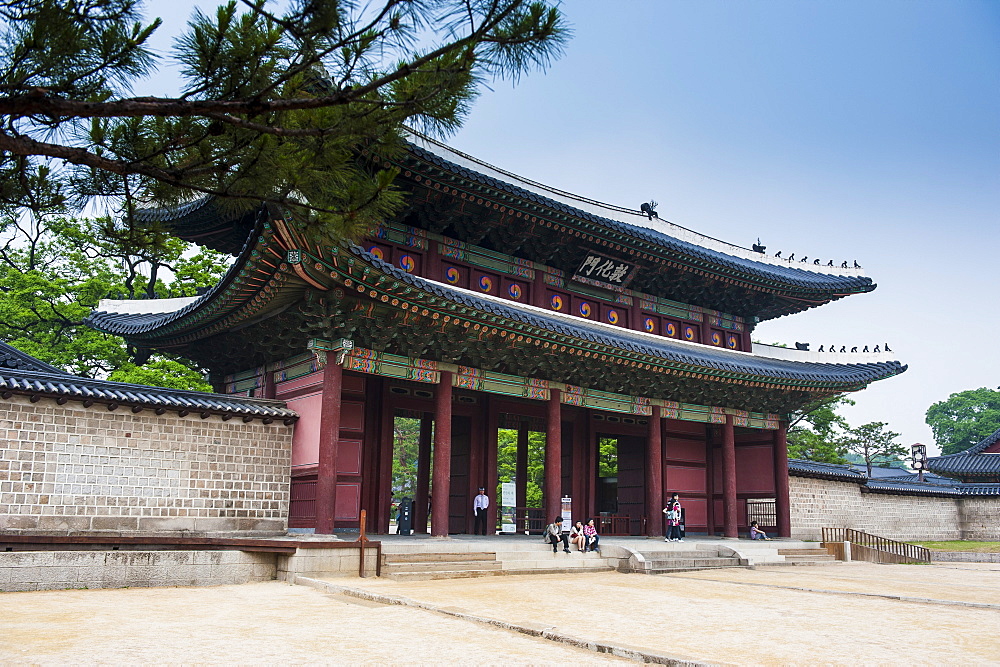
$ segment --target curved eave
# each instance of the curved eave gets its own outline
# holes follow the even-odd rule
[[[624,241],[639,242],[658,252],[662,260],[679,260],[694,270],[703,270],[773,290],[818,297],[827,300],[851,294],[871,291],[876,287],[869,277],[857,275],[840,275],[815,272],[795,267],[772,264],[735,256],[672,237],[653,229],[641,227],[594,214],[527,190],[514,184],[454,163],[431,151],[411,143],[408,148],[411,166],[418,163],[432,166],[456,178],[487,188],[517,200],[507,206],[516,206],[520,203],[545,209],[551,218],[563,218],[567,222],[584,221],[619,237]]]
[[[175,206],[144,209],[135,212],[134,217],[140,223],[160,225],[174,236],[224,253],[235,254],[239,253],[253,233],[257,220],[258,209],[242,210],[234,205],[225,205],[214,197],[208,196]]]
[[[12,394],[26,395],[35,400],[42,397],[60,400],[78,400],[88,404],[96,403],[129,407],[136,413],[144,409],[159,411],[170,409],[205,416],[242,417],[248,421],[257,418],[269,421],[279,420],[291,425],[299,416],[282,402],[237,397],[192,391],[176,390],[92,379],[65,374],[51,374],[0,368],[0,395],[8,399]]]
[[[424,300],[439,310],[443,307],[451,312],[472,309],[497,322],[496,326],[507,326],[516,332],[528,326],[535,336],[546,334],[567,337],[621,352],[630,359],[648,359],[669,367],[696,369],[710,376],[742,378],[749,381],[783,381],[831,391],[852,391],[862,388],[871,382],[904,372],[907,368],[898,361],[857,364],[838,364],[791,361],[764,357],[681,341],[554,313],[530,306],[500,299],[488,299],[469,292],[411,275],[378,259],[354,245],[350,251],[382,276],[404,283],[425,293]],[[385,289],[378,277],[362,278],[364,285]],[[411,302],[416,300],[414,295],[405,295]]]
[[[301,265],[267,264],[269,272],[257,278],[257,284],[273,286],[264,290],[247,290],[241,281],[248,278],[251,257],[260,257],[262,248],[273,240],[263,233],[255,248],[248,247],[219,287],[192,304],[174,312],[149,315],[94,313],[89,321],[102,331],[125,336],[131,343],[151,347],[178,345],[246,325],[250,320],[281,311],[281,305],[300,297],[307,282],[324,289],[343,286],[383,307],[404,301],[434,319],[441,316],[461,318],[476,331],[489,330],[503,339],[509,331],[512,343],[518,335],[545,342],[545,347],[571,345],[604,362],[659,369],[702,380],[735,381],[751,386],[764,386],[819,392],[855,391],[874,381],[904,372],[907,368],[896,361],[855,364],[801,362],[769,358],[680,341],[554,313],[526,305],[483,296],[414,276],[383,262],[356,246],[326,255],[317,250],[315,255],[304,255]]]
[[[255,232],[247,238],[237,259],[217,285],[199,298],[179,309],[172,311],[136,314],[96,310],[85,318],[85,323],[97,330],[126,338],[130,343],[144,347],[166,347],[209,336],[229,327],[235,328],[277,312],[299,298],[306,283],[292,273],[282,271],[285,249],[271,221],[261,221]]]

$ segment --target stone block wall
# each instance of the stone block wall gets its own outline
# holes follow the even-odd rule
[[[792,536],[799,539],[820,540],[822,527],[852,528],[895,540],[909,540],[913,539],[936,540],[960,539],[959,499],[873,493],[862,493],[859,483],[790,476],[790,497]]]
[[[287,527],[292,428],[278,421],[265,425],[259,419],[245,424],[241,419],[224,420],[214,415],[202,420],[196,413],[181,418],[176,411],[158,415],[147,409],[136,414],[123,407],[111,412],[101,403],[88,408],[72,401],[61,406],[49,398],[33,403],[28,397],[15,395],[0,403],[0,530],[38,533],[211,534],[254,534],[283,532]]]
[[[203,586],[244,583],[274,579],[276,575],[276,554],[232,551],[42,551],[0,553],[0,592],[44,590],[172,586]]]
[[[963,533],[966,539],[974,540],[995,541],[1000,540],[1000,497],[973,497],[962,499],[962,510],[961,517]]]
[[[792,536],[799,539],[820,540],[822,527],[849,528],[900,541],[927,540],[955,540],[964,539],[981,540],[1000,539],[1000,497],[971,498],[935,497],[881,493],[862,493],[859,483],[802,477],[792,475],[790,479],[790,499]]]

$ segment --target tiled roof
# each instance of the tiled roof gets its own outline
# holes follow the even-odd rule
[[[474,308],[547,330],[671,361],[745,374],[762,375],[766,377],[823,382],[866,383],[904,372],[907,367],[898,361],[858,364],[837,364],[793,361],[776,359],[663,337],[556,313],[516,302],[486,297],[409,274],[379,259],[357,246],[352,246],[351,251],[380,271],[440,297]]]
[[[191,391],[162,388],[85,378],[62,372],[38,361],[40,368],[0,368],[0,395],[7,399],[12,393],[95,402],[107,404],[113,403],[134,408],[185,410],[191,413],[204,413],[242,417],[294,421],[299,416],[282,402]],[[0,352],[10,355],[17,350],[0,342]]]
[[[13,369],[51,374],[69,374],[61,370],[27,354],[11,346],[4,343],[0,343],[0,371],[8,369]]]
[[[982,453],[1000,440],[1000,428],[993,433],[963,452],[936,457],[928,458],[928,467],[937,472],[946,474],[975,475],[1000,475],[1000,453]]]
[[[594,214],[530,191],[508,182],[456,164],[426,149],[411,143],[408,148],[413,155],[465,179],[494,188],[526,201],[603,226],[615,232],[656,244],[671,252],[686,255],[718,267],[733,269],[752,276],[806,289],[824,291],[869,291],[874,288],[873,281],[865,276],[845,276],[820,273],[802,269],[756,261],[724,253],[672,237],[652,229],[640,227]]]
[[[873,477],[868,479],[866,467],[857,466],[852,464],[840,464],[824,463],[798,459],[789,459],[788,466],[790,474],[802,477],[810,477],[853,482],[858,483],[862,492],[955,497],[966,496],[1000,495],[1000,484],[973,484],[963,483],[933,474],[925,474],[923,482],[918,481],[917,473],[909,473],[895,468],[873,467]]]

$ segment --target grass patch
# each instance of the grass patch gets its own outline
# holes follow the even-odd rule
[[[957,540],[953,541],[937,541],[915,542],[912,543],[933,550],[942,551],[965,552],[992,553],[1000,552],[1000,542],[994,541],[964,541]]]

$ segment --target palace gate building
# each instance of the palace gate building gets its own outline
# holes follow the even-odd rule
[[[181,238],[238,256],[222,282],[200,297],[157,301],[104,302],[89,322],[138,348],[180,354],[209,368],[217,392],[282,400],[298,414],[292,453],[290,526],[325,533],[358,526],[361,509],[367,510],[373,532],[385,532],[392,506],[394,419],[402,415],[421,420],[414,523],[438,535],[472,532],[472,499],[478,487],[497,488],[498,429],[518,429],[517,502],[525,506],[528,432],[545,433],[543,511],[548,520],[559,513],[563,496],[571,498],[573,516],[613,515],[617,533],[661,535],[664,500],[675,490],[683,496],[688,530],[736,536],[754,500],[772,501],[778,534],[790,535],[786,441],[787,414],[816,398],[856,390],[906,369],[888,356],[790,350],[751,343],[754,325],[876,288],[859,270],[793,262],[723,243],[629,209],[612,207],[554,190],[495,168],[426,138],[413,136],[407,152],[397,161],[399,185],[408,193],[406,207],[359,245],[318,246],[304,238],[299,221],[275,206],[232,216],[210,199],[144,213]],[[599,442],[616,446],[617,478],[599,478]],[[494,526],[498,502],[490,506]]]

